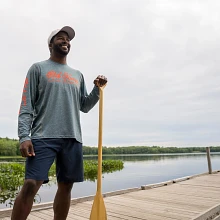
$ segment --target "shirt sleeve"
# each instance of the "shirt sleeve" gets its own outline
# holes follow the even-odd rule
[[[38,97],[38,92],[39,72],[40,74],[39,67],[38,69],[35,63],[34,65],[32,65],[27,74],[24,85],[22,97],[19,114],[18,119],[18,135],[20,143],[31,139],[30,136],[31,126],[33,121],[34,109],[35,103]]]
[[[95,86],[94,87],[90,94],[88,95],[84,79],[83,74],[82,77],[80,88],[80,92],[81,96],[80,99],[81,101],[80,106],[80,110],[85,113],[88,113],[95,105],[98,102],[99,98],[99,88]]]

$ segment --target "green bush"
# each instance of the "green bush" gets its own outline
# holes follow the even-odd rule
[[[11,206],[12,205],[17,194],[23,184],[24,180],[24,176],[25,168],[24,163],[0,163],[0,203],[4,203],[8,200],[9,200],[8,204]],[[85,180],[94,181],[98,178],[97,177],[98,162],[93,160],[84,160],[84,178]],[[102,172],[105,173],[113,172],[119,170],[123,169],[123,162],[119,160],[104,160],[102,163]],[[56,181],[55,177],[56,173],[55,163],[50,168],[49,172],[49,176],[51,181]]]

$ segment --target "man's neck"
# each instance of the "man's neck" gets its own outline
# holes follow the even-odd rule
[[[59,57],[51,55],[50,58],[52,61],[62,64],[67,64],[66,60],[66,56],[64,57]]]

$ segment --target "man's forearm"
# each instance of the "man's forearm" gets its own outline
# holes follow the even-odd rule
[[[82,102],[81,109],[80,109],[81,111],[86,113],[93,108],[98,101],[99,99],[99,88],[95,86],[94,86],[93,90],[91,92],[88,96],[84,97],[83,101]]]
[[[30,132],[32,123],[32,119],[33,119],[32,115],[28,113],[20,113],[18,120],[18,135],[20,143],[21,143],[27,140],[30,140]]]

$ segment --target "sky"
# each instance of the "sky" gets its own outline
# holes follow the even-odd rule
[[[0,111],[0,137],[18,138],[17,133],[18,114],[24,82],[28,70],[33,63],[45,60],[49,58],[47,39],[52,31],[67,25],[73,27],[76,33],[75,37],[71,42],[72,47],[67,59],[68,65],[82,72],[84,76],[88,92],[93,89],[93,80],[99,75],[105,75],[108,79],[108,84],[104,92],[103,146],[148,146],[179,147],[220,146],[220,4],[218,0],[121,0],[65,0],[61,1],[53,0],[7,0],[0,3],[1,50]],[[81,121],[83,137],[83,144],[87,146],[97,146],[98,138],[98,103],[90,112],[81,114]]]

